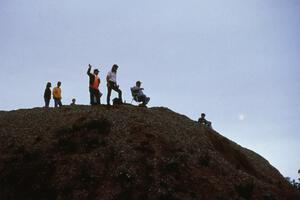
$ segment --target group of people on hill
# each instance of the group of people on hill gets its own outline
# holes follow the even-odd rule
[[[61,91],[61,84],[60,80],[57,84],[57,86],[53,88],[52,95],[53,95],[54,103],[55,107],[62,106],[62,103],[61,98],[62,100]],[[50,89],[52,86],[50,82],[48,82],[46,86],[46,88],[44,94],[45,107],[48,108],[50,104],[51,96],[51,89]]]
[[[101,105],[101,100],[102,94],[99,89],[101,81],[99,74],[99,70],[95,69],[91,73],[92,67],[89,63],[87,74],[89,77],[89,82],[90,104],[93,105]],[[123,104],[122,96],[122,92],[117,82],[117,73],[119,66],[116,64],[114,64],[111,69],[108,73],[106,77],[107,87],[107,105],[111,105],[110,102],[111,94],[112,90],[118,93],[118,98],[113,99],[113,104]],[[54,87],[52,93],[50,88],[52,87],[50,82],[47,83],[46,88],[44,94],[45,107],[48,108],[50,104],[51,94],[52,94],[54,101],[54,107],[62,107],[61,83],[59,80],[56,87]],[[141,102],[140,106],[145,106],[150,102],[150,97],[147,97],[143,92],[144,88],[141,87],[142,82],[137,80],[135,86],[131,87],[131,92],[133,99],[137,102]],[[202,113],[200,118],[198,119],[198,123],[207,127],[212,128],[212,123],[205,119],[205,113]],[[71,106],[76,105],[76,99],[72,99]]]
[[[101,81],[99,74],[99,70],[95,69],[91,73],[92,67],[89,63],[87,74],[89,77],[89,82],[90,104],[93,105],[101,105],[101,100],[102,94],[99,89]],[[107,105],[111,105],[110,101],[112,90],[118,93],[118,98],[113,99],[113,104],[122,104],[123,102],[122,96],[122,92],[117,82],[117,71],[119,67],[117,64],[114,64],[111,69],[108,73],[106,77],[107,87]],[[62,103],[61,99],[62,99],[61,83],[59,80],[56,87],[53,88],[52,93],[51,90],[52,86],[50,82],[47,83],[46,88],[44,94],[45,107],[48,108],[50,104],[51,96],[52,94],[54,101],[54,107],[61,107]],[[140,106],[145,106],[150,102],[150,97],[147,97],[143,92],[144,88],[141,88],[141,81],[137,81],[134,87],[131,88],[131,92],[133,99],[137,102],[141,102]],[[76,99],[72,99],[72,103],[69,105],[75,105]]]
[[[90,82],[89,80],[90,86],[89,84],[90,98],[90,104],[93,105],[100,105],[101,103],[100,99],[102,95],[102,94],[99,89],[100,84],[101,80],[99,76],[99,70],[95,68],[92,74],[91,71],[92,67],[89,63],[87,74],[89,76]],[[123,102],[122,97],[122,92],[119,87],[117,83],[117,71],[119,67],[118,65],[114,64],[112,67],[111,71],[109,71],[106,77],[107,85],[107,105],[111,105],[110,102],[111,94],[112,90],[116,91],[118,94],[118,100],[119,102]]]

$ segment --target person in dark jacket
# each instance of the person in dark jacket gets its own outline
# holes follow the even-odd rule
[[[44,94],[45,108],[48,108],[50,103],[51,97],[51,88],[50,90],[51,86],[51,84],[49,81],[46,86],[46,88]]]
[[[202,117],[198,119],[198,123],[202,125],[206,126],[210,128],[212,128],[212,123],[209,121],[205,119],[205,115],[206,117],[205,113],[202,113],[201,116]]]
[[[99,74],[99,70],[98,69],[94,69],[94,71],[92,74],[91,71],[92,65],[91,67],[90,63],[88,69],[87,74],[89,77],[89,84],[90,100],[90,104],[93,105],[100,105],[101,103],[100,99],[102,95],[102,94],[99,89],[100,83],[101,81],[98,75]]]

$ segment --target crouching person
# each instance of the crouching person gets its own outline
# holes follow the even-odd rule
[[[135,101],[138,102],[142,102],[141,106],[146,106],[149,102],[150,101],[150,97],[147,97],[143,92],[144,88],[141,88],[141,82],[139,81],[137,81],[135,86],[131,88],[132,95]]]
[[[199,118],[198,123],[200,123],[202,125],[206,126],[210,128],[212,128],[212,123],[209,121],[205,119],[205,115],[206,117],[205,113],[202,113],[201,116],[201,118]]]

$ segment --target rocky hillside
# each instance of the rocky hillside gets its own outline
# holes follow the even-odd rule
[[[289,186],[281,174],[263,158],[255,153],[236,144],[214,131],[200,125],[186,117],[173,112],[165,108],[143,108],[126,105],[117,107],[110,107],[102,106],[96,107],[82,106],[66,107],[59,109],[45,109],[39,108],[28,110],[22,110],[0,113],[0,200],[41,200],[54,199],[91,200],[95,199],[104,200],[145,200],[149,199],[168,200],[226,200],[230,199],[293,200],[300,199],[300,194]]]

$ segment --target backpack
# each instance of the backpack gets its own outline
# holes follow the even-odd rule
[[[114,98],[113,101],[113,105],[120,105],[124,103],[118,98]]]

